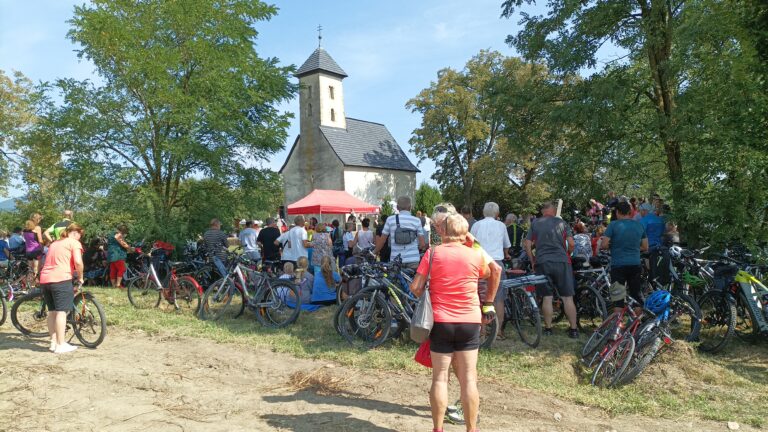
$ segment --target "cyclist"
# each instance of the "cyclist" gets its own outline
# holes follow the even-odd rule
[[[136,251],[126,242],[125,237],[128,233],[128,227],[122,223],[108,238],[107,245],[107,260],[109,264],[109,278],[113,287],[120,288],[122,279],[126,269],[125,261],[128,253],[132,253]]]
[[[1,230],[0,231],[0,268],[7,268],[9,263],[10,255],[10,250],[8,244],[6,240],[6,232]]]
[[[258,262],[261,258],[257,242],[258,233],[257,230],[253,228],[253,221],[248,219],[245,223],[245,229],[242,230],[239,235],[239,239],[244,251],[244,253],[251,261]]]
[[[219,219],[215,218],[210,221],[210,229],[205,232],[203,236],[205,251],[212,257],[215,267],[222,277],[227,277],[227,272],[225,264],[227,256],[228,245],[227,234],[221,230],[221,223]]]
[[[377,239],[374,254],[378,254],[383,248],[385,243],[388,242],[391,250],[390,260],[400,255],[404,267],[415,269],[419,266],[420,255],[419,251],[426,249],[427,245],[425,241],[424,231],[421,225],[421,221],[410,213],[411,207],[411,198],[404,196],[397,198],[397,206],[399,214],[388,217],[383,227],[381,236]],[[401,235],[397,235],[399,231]]]
[[[83,234],[83,228],[75,223],[71,223],[60,233],[61,239],[52,243],[47,254],[45,263],[40,275],[44,299],[48,309],[47,324],[50,337],[50,351],[59,354],[75,351],[77,347],[71,345],[65,340],[66,317],[74,302],[74,294],[73,277],[77,277],[81,285],[83,281],[83,265],[82,256],[83,250],[80,241]]]
[[[641,217],[639,221],[643,227],[647,237],[649,257],[649,282],[661,276],[658,266],[659,260],[662,254],[662,240],[665,230],[665,221],[655,213],[653,205],[645,203],[640,206],[639,211]]]
[[[72,222],[73,213],[72,210],[64,210],[63,217],[62,221],[55,223],[44,232],[43,235],[47,243],[57,240],[61,238],[61,234]]]
[[[23,231],[21,227],[14,227],[13,232],[8,240],[9,248],[12,251],[16,251],[21,250],[22,252],[24,247],[25,241],[22,232]]]
[[[23,235],[25,242],[25,249],[26,257],[29,261],[29,267],[32,271],[32,276],[37,277],[40,266],[40,261],[44,252],[42,232],[39,224],[43,217],[38,213],[34,213],[29,220],[26,220]]]
[[[631,208],[628,202],[621,202],[616,205],[617,219],[610,223],[604,234],[600,244],[602,249],[611,249],[611,269],[610,274],[612,283],[610,293],[614,308],[617,311],[625,305],[627,290],[632,297],[642,304],[643,296],[641,285],[641,251],[648,250],[648,241],[645,231],[640,223],[631,219]]]
[[[556,204],[547,201],[541,208],[542,217],[536,219],[532,224],[525,241],[525,250],[533,268],[537,274],[544,275],[551,280],[555,287],[545,286],[539,287],[539,295],[543,296],[542,309],[544,320],[544,335],[552,335],[553,294],[551,289],[557,289],[564,306],[565,312],[570,325],[568,336],[574,339],[578,338],[576,310],[573,298],[575,291],[575,283],[571,263],[569,258],[575,247],[575,243],[569,225],[561,218],[556,216]],[[536,250],[536,254],[531,253],[534,246]]]

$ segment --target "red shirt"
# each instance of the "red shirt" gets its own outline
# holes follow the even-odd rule
[[[40,283],[44,284],[62,282],[72,280],[75,269],[75,257],[82,257],[83,248],[80,242],[71,238],[66,238],[53,242],[49,247],[45,262],[40,274]]]
[[[487,265],[480,250],[467,247],[457,242],[436,246],[428,250],[422,259],[416,273],[426,276],[429,271],[429,265],[430,255],[434,253],[431,271],[429,277],[429,290],[435,322],[450,323],[481,323],[481,313],[478,292],[478,279],[484,276],[483,269]]]

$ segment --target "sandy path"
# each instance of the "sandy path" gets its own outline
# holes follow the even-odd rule
[[[57,356],[47,352],[44,341],[23,338],[7,323],[0,331],[0,431],[295,431],[431,431],[427,393],[429,378],[427,374],[386,373],[345,369],[320,361],[296,359],[288,355],[195,339],[166,339],[111,329],[106,342],[96,350],[82,349],[70,355]],[[481,425],[482,431],[727,431],[726,424],[688,420],[676,421],[627,416],[611,418],[600,410],[584,407],[526,390],[504,388],[496,384],[482,382]],[[291,391],[276,389],[285,385],[291,373],[301,370],[312,371],[320,368],[335,376],[351,378],[344,387],[351,393],[323,397],[310,391]],[[446,431],[463,431],[464,427],[447,425]],[[555,412],[562,413],[561,422],[554,419]],[[752,430],[742,424],[741,430]]]

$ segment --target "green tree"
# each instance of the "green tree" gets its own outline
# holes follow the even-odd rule
[[[31,81],[20,72],[14,72],[12,77],[5,74],[4,70],[0,70],[0,172],[6,173],[0,177],[0,195],[4,194],[14,175],[19,169],[18,165],[25,160],[19,152],[19,137],[36,122],[35,104],[40,96],[40,92],[34,86]]]
[[[414,152],[420,160],[430,159],[435,161],[437,168],[433,178],[442,189],[457,188],[461,191],[461,200],[464,205],[472,205],[477,184],[476,164],[479,159],[491,153],[498,140],[503,137],[503,127],[496,105],[491,102],[495,95],[491,93],[493,77],[501,74],[504,58],[497,52],[481,51],[478,55],[469,60],[461,72],[446,67],[437,73],[439,79],[406,103],[406,107],[422,115],[421,126],[413,131],[413,136],[409,141]]]
[[[443,199],[441,193],[437,188],[430,185],[425,182],[422,182],[415,192],[415,204],[413,210],[416,211],[420,211],[430,217],[434,208],[437,204],[441,203]]]
[[[82,47],[78,55],[93,61],[104,85],[65,79],[57,81],[65,104],[50,116],[58,124],[59,138],[71,154],[88,155],[92,161],[99,163],[112,162],[131,170],[146,188],[153,220],[158,227],[166,227],[173,209],[180,206],[183,181],[193,175],[213,177],[235,187],[247,166],[265,158],[283,147],[290,115],[279,112],[277,105],[293,97],[296,88],[288,80],[293,67],[280,67],[276,58],[260,58],[254,48],[257,35],[254,25],[273,16],[277,8],[258,1],[236,0],[222,3],[214,0],[125,2],[110,0],[97,0],[90,4],[76,7],[69,38]]]

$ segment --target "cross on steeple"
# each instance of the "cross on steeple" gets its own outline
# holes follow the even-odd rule
[[[320,25],[319,24],[317,28],[318,34],[318,45],[319,49],[321,47],[322,37],[322,26]]]

